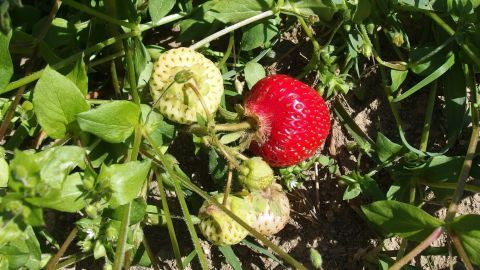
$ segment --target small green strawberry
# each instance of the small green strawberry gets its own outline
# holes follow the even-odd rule
[[[275,234],[282,230],[288,222],[290,215],[290,207],[288,198],[286,194],[282,189],[280,185],[274,183],[265,189],[261,191],[252,192],[246,199],[254,208],[255,212],[255,219],[252,227],[256,229],[259,232],[267,236]]]
[[[274,175],[273,171],[269,165],[260,157],[253,157],[243,162],[239,170],[238,179],[243,186],[250,190],[259,190],[263,189],[267,187],[272,183],[274,179]]]
[[[166,51],[160,56],[155,64],[150,84],[151,93],[156,106],[161,113],[171,120],[183,124],[191,124],[197,121],[197,114],[203,115],[206,119],[206,113],[198,96],[192,88],[192,85],[196,86],[205,103],[206,108],[211,115],[218,109],[224,91],[222,75],[214,63],[199,53],[189,48],[177,48]]]
[[[242,240],[248,235],[248,231],[231,218],[215,205],[211,204],[206,200],[200,209],[198,216],[201,220],[199,227],[203,235],[212,243],[218,245],[232,245],[236,244]],[[227,200],[226,207],[236,215],[240,217],[248,224],[253,224],[254,213],[253,212],[250,205],[243,198],[232,195],[230,195]],[[223,200],[223,194],[218,194],[213,198],[221,204]]]

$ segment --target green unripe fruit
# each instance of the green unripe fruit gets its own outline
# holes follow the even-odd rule
[[[207,201],[206,200],[200,209],[198,217],[201,219],[199,226],[201,233],[212,243],[218,245],[233,245],[238,243],[248,235],[248,231],[230,217],[216,206]],[[226,208],[230,210],[236,215],[244,220],[249,225],[253,224],[254,214],[250,205],[243,198],[231,195],[227,198]],[[223,200],[223,194],[219,194],[213,198],[221,204]]]
[[[269,165],[259,157],[253,157],[243,162],[239,171],[238,179],[243,186],[250,190],[259,190],[263,189],[267,187],[272,183],[274,179],[274,175],[273,171]]]

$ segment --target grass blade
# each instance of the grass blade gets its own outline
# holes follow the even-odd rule
[[[231,247],[232,246],[224,245],[222,246],[218,246],[218,248],[223,255],[225,256],[227,263],[229,263],[232,267],[235,270],[242,270],[242,267],[238,257],[236,255]]]

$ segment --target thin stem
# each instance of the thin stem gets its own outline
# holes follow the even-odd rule
[[[155,22],[150,22],[145,24],[141,24],[139,27],[139,31],[143,32],[162,25],[181,19],[187,15],[188,14],[181,13],[177,13],[179,14],[174,14],[166,16]]]
[[[205,38],[190,46],[190,48],[195,50],[200,48],[204,46],[210,42],[226,34],[249,24],[257,21],[271,16],[275,13],[271,10],[269,10],[254,16],[227,27],[222,30],[215,33]]]
[[[184,197],[183,192],[178,181],[179,178],[172,167],[171,163],[165,161],[166,159],[162,152],[158,150],[159,148],[155,141],[152,140],[148,133],[144,132],[143,134],[149,143],[153,148],[158,158],[163,161],[159,165],[163,166],[166,170],[166,171],[172,179],[177,196],[179,202],[184,216],[187,227],[191,237],[192,241],[197,252],[202,269],[208,269],[208,264],[204,253],[202,249],[194,226],[191,217],[189,210]]]
[[[304,77],[314,69],[315,69],[317,65],[319,60],[320,52],[321,48],[318,42],[313,35],[313,34],[309,26],[308,26],[303,18],[299,16],[297,16],[297,20],[298,20],[302,28],[312,43],[313,47],[313,54],[311,59],[307,65],[302,73],[297,76],[295,76],[299,79]]]
[[[227,181],[224,193],[223,200],[222,204],[225,206],[227,205],[228,196],[229,196],[231,189],[232,180],[233,172],[231,167],[230,166],[228,170]]]
[[[425,118],[421,136],[420,146],[419,148],[420,150],[425,152],[427,149],[428,142],[431,124],[431,121],[434,107],[437,90],[438,81],[434,81],[429,93],[426,110],[425,113]]]
[[[59,260],[63,255],[74,239],[75,238],[78,231],[77,227],[74,227],[67,237],[66,239],[58,251],[50,260],[47,265],[45,269],[48,270],[52,270],[56,269],[56,266]]]
[[[178,242],[173,224],[168,204],[166,195],[161,177],[159,176],[157,172],[155,172],[156,174],[156,179],[158,184],[158,188],[160,195],[164,212],[164,215],[172,246],[177,265],[180,269],[183,269],[183,266]]]
[[[419,181],[418,183],[423,185],[432,187],[436,188],[447,189],[455,190],[457,186],[457,183],[439,182],[433,182],[423,181]],[[464,190],[475,193],[480,193],[480,186],[466,184],[464,187]]]
[[[229,57],[230,57],[234,43],[234,33],[233,30],[230,34],[229,41],[226,51],[220,62],[217,65],[217,66],[220,70],[225,64]]]
[[[157,257],[155,255],[152,250],[148,241],[147,237],[144,237],[142,241],[143,244],[148,255],[150,259],[152,264],[152,268],[155,270],[160,270],[160,264]],[[145,233],[144,234],[145,236]]]
[[[112,83],[115,93],[116,97],[119,98],[121,97],[121,89],[117,73],[115,60],[114,62],[112,59],[110,67],[110,71],[111,75]]]
[[[388,269],[390,270],[400,270],[403,266],[407,264],[419,254],[433,243],[443,232],[443,227],[438,227],[440,228],[437,228],[424,240],[404,257],[399,260]]]
[[[480,58],[475,52],[479,52],[478,48],[467,39],[466,38],[465,42],[459,43],[461,47],[470,58],[470,59],[474,61],[477,66],[480,66]],[[426,12],[426,15],[430,17],[433,20],[451,36],[455,35],[455,31],[442,19],[435,13],[433,12]]]
[[[109,16],[92,8],[85,5],[79,3],[73,0],[63,0],[63,4],[64,3],[78,10],[88,14],[96,17],[110,23],[126,27],[126,28],[135,29],[137,28],[137,25],[135,24],[120,20],[117,19]]]
[[[462,260],[468,270],[474,270],[474,268],[468,256],[465,251],[463,246],[460,240],[457,235],[453,232],[449,232],[449,235],[456,249],[459,256]]]
[[[62,261],[58,263],[55,269],[63,269],[68,266],[72,264],[77,263],[93,255],[92,253],[81,253],[79,254],[75,254]]]
[[[88,68],[92,68],[94,67],[102,64],[116,59],[120,57],[124,56],[125,52],[122,50],[104,57],[100,59],[93,61],[89,64],[88,63]]]
[[[33,50],[33,57],[28,63],[25,69],[26,76],[30,74],[33,70],[35,59],[38,55],[40,41],[44,39],[61,5],[61,0],[56,0],[53,5],[49,14],[48,18],[42,26]],[[26,88],[26,84],[17,91],[17,92],[12,103],[11,103],[5,116],[0,127],[0,141],[2,141],[4,137],[13,118],[15,111],[21,100]],[[3,93],[7,91],[6,88]]]
[[[136,79],[134,62],[133,55],[133,46],[132,41],[124,40],[124,46],[126,50],[126,55],[127,69],[130,86],[130,91],[133,98],[133,100],[136,104],[140,104],[140,99],[137,88],[137,83]]]
[[[135,36],[137,34],[130,32],[118,36],[107,39],[92,46],[87,48],[83,51],[77,53],[57,63],[52,66],[53,69],[57,70],[66,66],[71,63],[75,62],[77,59],[83,55],[89,55],[101,50],[106,47],[110,46],[123,39]],[[23,86],[28,84],[38,79],[42,76],[44,69],[42,69],[13,82],[10,82],[0,93],[1,94],[5,93]]]
[[[478,102],[478,93],[476,89],[476,86],[472,79],[474,75],[473,70],[471,73],[471,79],[469,80],[470,88],[472,92],[471,105],[472,131],[469,144],[462,167],[458,177],[457,183],[457,187],[453,196],[447,212],[445,220],[448,224],[450,222],[454,219],[458,207],[458,203],[462,196],[466,185],[466,181],[470,173],[473,158],[474,158],[478,142],[479,132],[479,119],[478,110],[476,102]]]
[[[173,169],[168,163],[163,156],[163,154],[154,147],[153,151],[157,154],[158,158],[145,151],[141,150],[141,153],[145,156],[149,158],[157,164],[165,167],[167,171],[173,177],[177,178],[184,185],[199,195],[210,203],[213,204],[219,208],[243,227],[254,237],[271,249],[281,257],[287,262],[292,265],[295,269],[306,270],[307,268],[284,251],[279,247],[273,243],[267,238],[254,229],[239,217],[237,216],[231,211],[218,202],[210,196],[199,187],[187,180],[174,174]]]
[[[123,207],[123,216],[121,222],[119,236],[117,243],[117,246],[115,252],[115,257],[113,266],[113,270],[121,270],[124,261],[126,246],[127,237],[128,229],[130,223],[131,203],[129,203],[121,207]]]

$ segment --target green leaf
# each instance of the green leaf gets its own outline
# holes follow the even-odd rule
[[[44,151],[35,154],[35,159],[40,168],[40,176],[43,183],[47,183],[51,187],[56,188],[60,188],[64,180],[73,169],[78,166],[85,169],[85,163],[84,159],[86,154],[83,148],[75,146],[60,146],[58,147],[54,147]]]
[[[124,141],[131,136],[139,120],[140,114],[140,107],[134,103],[129,101],[113,101],[113,102],[102,105],[92,110],[78,114],[77,118],[79,125],[82,130],[93,134],[107,142],[114,143],[119,143]]]
[[[399,96],[394,99],[393,102],[397,102],[402,100],[408,97],[421,89],[437,79],[450,69],[455,63],[455,56],[453,53],[449,53],[449,56],[447,60],[437,69],[421,81],[409,89]]]
[[[132,202],[131,206],[130,219],[130,225],[132,225],[138,223],[144,219],[146,213],[147,207],[147,205],[143,198],[135,198]],[[115,220],[121,221],[123,219],[123,215],[125,208],[123,207],[118,207],[114,209],[107,209],[106,214],[111,218]]]
[[[370,1],[371,0],[358,0],[358,2],[355,8],[355,10],[353,14],[352,19],[353,22],[358,24],[362,22],[365,19],[369,17],[372,9],[372,5]]]
[[[466,103],[467,87],[466,80],[461,64],[457,63],[452,68],[446,75],[444,92],[447,123],[448,140],[452,142],[456,140],[458,136],[461,131],[465,121],[464,122],[466,107]]]
[[[479,254],[480,246],[480,215],[468,214],[470,215],[465,215],[455,218],[450,227],[458,236],[462,244],[472,263],[476,265],[480,265],[480,252]]]
[[[234,270],[242,270],[242,267],[239,259],[236,255],[231,247],[231,246],[224,245],[222,246],[218,246],[218,248],[220,251],[224,256],[228,264],[230,264]]]
[[[168,146],[175,136],[176,132],[175,125],[170,124],[165,121],[163,116],[159,113],[155,111],[148,105],[142,104],[141,107],[142,117],[142,121],[144,126],[144,130],[149,136],[156,144],[157,146],[161,146],[161,149],[164,154],[167,150]]]
[[[236,141],[241,138],[241,137],[245,135],[245,132],[243,131],[236,131],[238,132],[228,133],[222,136],[221,137],[219,141],[223,144],[226,145]]]
[[[251,17],[260,14],[261,12],[269,10],[273,8],[273,0],[245,0],[239,1],[221,0],[216,3],[208,13],[210,14],[218,20],[224,23],[234,23]]]
[[[74,213],[84,208],[87,204],[83,196],[83,192],[81,188],[83,185],[83,181],[82,177],[80,173],[75,173],[71,175],[68,175],[64,181],[60,190],[53,190],[47,193],[43,196],[32,198],[26,198],[26,201],[36,206],[53,209],[59,211],[65,212]]]
[[[83,95],[74,83],[53,69],[47,66],[43,72],[41,77],[35,87],[33,95],[33,103],[36,116],[39,123],[47,135],[56,139],[60,139],[64,137],[67,132],[74,130],[74,124],[76,119],[76,115],[81,112],[87,111],[89,107]]]
[[[0,236],[0,251],[2,247],[6,245],[10,242],[21,237],[23,233],[15,222],[8,222],[3,225]],[[2,222],[6,222],[4,221],[2,216],[0,216],[0,220],[2,220]]]
[[[41,254],[40,245],[33,231],[32,227],[28,226],[22,236],[12,240],[7,246],[0,248],[0,254],[1,254],[8,259],[10,269],[40,269]]]
[[[277,263],[282,266],[284,266],[283,262],[273,255],[269,250],[262,247],[254,243],[250,242],[246,239],[243,239],[241,242],[254,251],[265,255]]]
[[[358,183],[354,183],[349,185],[348,185],[343,195],[343,200],[349,200],[355,198],[361,194],[362,190],[359,184]]]
[[[379,160],[383,163],[402,150],[402,146],[398,144],[394,143],[390,140],[384,135],[380,132],[377,134],[376,145],[377,153]]]
[[[392,69],[390,73],[392,82],[390,88],[391,89],[391,93],[395,93],[399,90],[400,86],[405,80],[408,74],[408,70],[402,71],[400,71]]]
[[[244,71],[245,75],[245,79],[250,90],[260,79],[261,79],[266,76],[266,73],[262,65],[259,64],[255,62],[249,62],[245,65],[245,69]]]
[[[268,19],[270,20],[265,20],[249,26],[245,27],[240,44],[240,48],[244,51],[248,51],[252,50],[261,46],[267,45],[270,40],[278,34],[277,24],[275,19]]]
[[[426,238],[433,230],[444,225],[443,221],[432,216],[420,209],[412,205],[395,201],[378,201],[368,205],[362,206],[362,210],[369,221],[381,232],[388,237],[395,235],[408,239],[419,242]]]
[[[101,183],[107,183],[110,187],[112,191],[112,196],[110,200],[111,205],[114,207],[127,204],[137,197],[147,177],[151,165],[151,161],[132,161],[127,163],[108,166],[102,166],[97,180]]]
[[[152,73],[153,69],[153,65],[150,55],[148,51],[142,42],[139,38],[133,39],[134,53],[134,67],[136,75],[137,81],[137,87],[140,89],[147,85]]]
[[[0,32],[0,68],[1,66],[0,73],[0,93],[4,92],[2,91],[6,86],[9,82],[14,72],[13,67],[11,56],[10,57],[9,45],[12,34],[12,32],[11,32],[6,35]]]
[[[0,158],[0,188],[4,188],[7,187],[8,183],[9,175],[9,166],[7,162],[4,158]]]
[[[149,13],[151,18],[153,22],[155,22],[161,19],[170,12],[170,11],[174,6],[176,1],[174,0],[150,0],[148,4]]]
[[[82,57],[80,57],[76,62],[72,69],[66,76],[69,79],[75,84],[84,96],[86,96],[88,91],[88,78],[86,70],[86,67]]]

